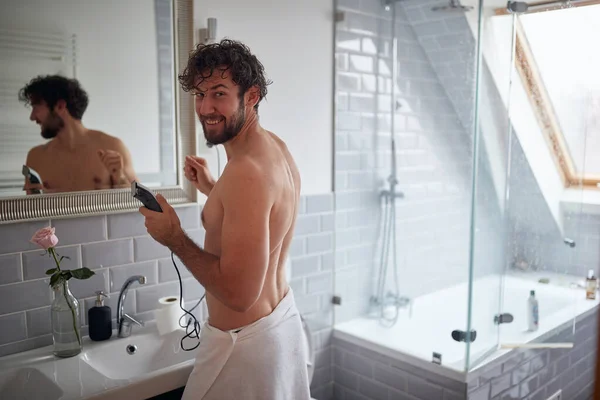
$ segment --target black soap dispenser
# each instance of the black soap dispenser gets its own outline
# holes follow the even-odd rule
[[[111,311],[110,307],[105,305],[102,296],[107,297],[102,290],[96,292],[97,297],[95,306],[89,309],[88,312],[89,336],[92,341],[101,341],[109,339],[112,335],[112,326]]]

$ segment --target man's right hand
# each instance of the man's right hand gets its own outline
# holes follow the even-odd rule
[[[30,183],[28,179],[26,179],[25,182],[23,189],[26,193],[28,195],[36,194],[40,194],[44,192],[45,190],[43,184],[38,184]]]
[[[109,173],[111,178],[111,188],[128,187],[130,183],[124,173],[124,162],[123,157],[118,151],[107,149],[108,150],[98,149],[98,154],[102,162]]]
[[[185,176],[199,191],[208,196],[216,182],[209,171],[206,159],[195,156],[186,156],[184,170]]]

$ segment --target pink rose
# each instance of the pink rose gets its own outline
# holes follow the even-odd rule
[[[59,240],[55,234],[55,227],[46,227],[37,231],[34,235],[30,241],[35,244],[46,250],[47,250],[51,247],[55,247]]]

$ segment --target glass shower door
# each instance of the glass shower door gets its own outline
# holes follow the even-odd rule
[[[495,22],[484,16],[483,8],[479,17],[481,22],[475,31],[478,47],[476,60],[477,72],[476,96],[473,107],[474,111],[473,135],[472,198],[469,256],[470,276],[468,330],[472,336],[467,348],[466,361],[466,371],[478,368],[491,354],[497,351],[500,343],[499,324],[510,318],[501,314],[506,246],[507,212],[506,199],[508,195],[509,157],[509,143],[510,125],[507,112],[511,78],[511,41],[494,42],[495,37],[506,37],[513,29],[513,21],[510,17]],[[489,7],[484,0],[481,7]]]
[[[600,98],[599,58],[591,57],[586,49],[592,48],[600,31],[595,22],[600,16],[600,5],[560,7],[559,2],[537,6],[521,2],[509,2],[507,16],[513,19],[513,78],[510,86],[508,115],[511,129],[507,179],[506,230],[507,255],[501,307],[503,315],[510,315],[510,323],[500,324],[500,348],[573,348],[577,316],[589,311],[598,302],[586,299],[585,280],[588,270],[593,269],[596,275],[597,262],[586,254],[586,217],[584,211],[584,201],[590,189],[595,187],[600,170],[595,164],[597,157],[591,157],[592,146],[598,127],[594,117],[599,109],[594,100]]]
[[[397,352],[428,363],[437,363],[460,372],[464,372],[468,306],[467,296],[472,152],[472,121],[465,121],[472,116],[475,75],[476,44],[466,20],[478,11],[464,12],[446,7],[447,3],[416,0],[388,1],[336,1],[336,39],[335,218],[335,335],[346,340],[366,342],[385,353]],[[449,26],[461,40],[447,40]]]

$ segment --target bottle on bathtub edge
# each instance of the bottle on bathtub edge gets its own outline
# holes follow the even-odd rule
[[[539,304],[537,299],[535,296],[535,291],[531,289],[530,295],[528,299],[528,331],[534,331],[538,330],[539,326]]]
[[[586,299],[594,300],[596,299],[597,283],[597,279],[594,275],[594,270],[590,268],[586,281]]]

